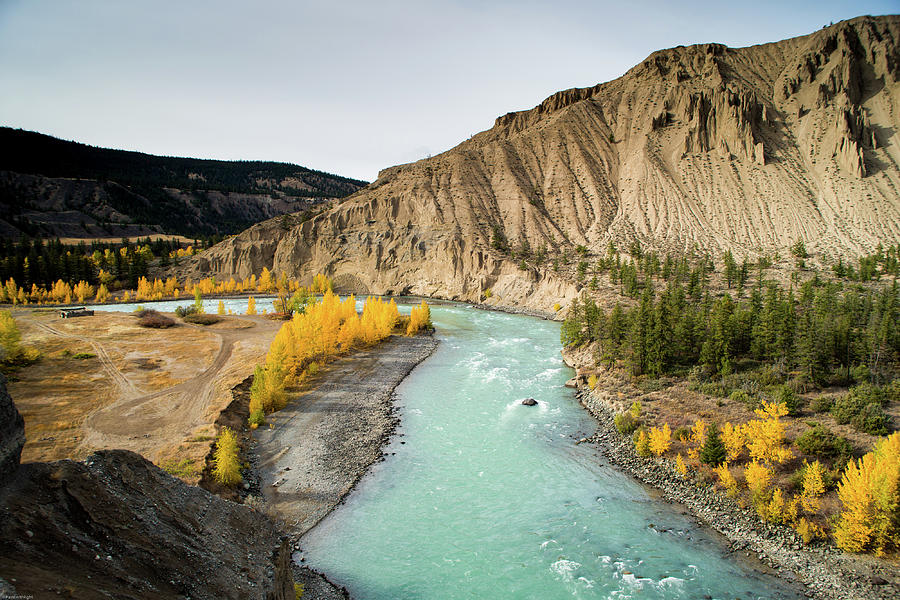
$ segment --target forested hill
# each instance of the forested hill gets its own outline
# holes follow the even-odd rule
[[[3,214],[0,236],[32,235],[76,237],[102,237],[108,235],[141,235],[153,232],[175,233],[189,236],[234,233],[267,218],[304,209],[326,198],[347,196],[364,186],[365,182],[309,169],[289,163],[249,161],[225,161],[155,156],[137,152],[99,148],[18,129],[0,128],[0,204]]]

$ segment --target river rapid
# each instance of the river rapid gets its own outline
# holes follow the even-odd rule
[[[640,484],[610,467],[594,448],[574,442],[594,431],[595,424],[563,384],[573,374],[560,360],[559,323],[453,305],[431,308],[441,346],[397,388],[402,424],[387,450],[387,460],[374,466],[344,503],[304,536],[298,558],[348,588],[354,599],[436,598],[797,598],[796,592],[729,555],[722,541],[698,526],[678,508],[660,500]],[[523,398],[536,398],[537,406],[522,406]]]

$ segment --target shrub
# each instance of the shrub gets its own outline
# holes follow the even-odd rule
[[[640,429],[635,432],[634,440],[636,453],[640,456],[645,458],[650,457],[651,453],[650,444],[650,439],[645,430],[644,429]]]
[[[731,391],[728,386],[720,382],[709,382],[700,384],[698,388],[698,392],[712,396],[722,398],[728,398]]]
[[[751,408],[754,403],[750,395],[743,390],[735,390],[730,394],[729,399],[735,402],[739,402]]]
[[[138,321],[139,326],[150,328],[167,328],[174,325],[175,321],[172,319],[155,311],[145,311],[144,316],[140,317]]]
[[[826,427],[820,425],[816,425],[806,431],[796,439],[796,446],[806,455],[825,457],[831,458],[843,455],[850,455],[852,450],[849,442],[844,438],[836,435]]]
[[[624,412],[616,415],[614,419],[615,425],[619,433],[629,435],[635,432],[641,424],[640,418],[635,418],[631,412]]]
[[[795,529],[805,544],[809,544],[817,539],[821,539],[824,538],[824,531],[819,526],[803,517],[802,517],[796,525]]]
[[[776,404],[784,404],[788,410],[788,415],[793,416],[797,415],[801,407],[801,403],[800,399],[789,385],[781,385],[774,390],[773,395],[773,399]]]
[[[176,477],[183,478],[190,478],[196,476],[198,472],[197,466],[193,460],[189,459],[184,459],[180,461],[172,459],[165,461],[160,465],[163,470]]]
[[[18,357],[21,351],[19,344],[21,339],[21,335],[10,311],[0,311],[0,348],[2,348],[4,360],[13,360]]]
[[[888,433],[890,419],[881,406],[882,405],[872,402],[864,406],[860,412],[854,416],[851,422],[854,428],[859,431],[874,435],[882,436]]]
[[[679,473],[683,478],[687,476],[687,471],[688,473],[687,467],[680,453],[676,457],[676,468]]]
[[[812,400],[809,405],[811,410],[816,413],[825,413],[830,411],[834,403],[833,398],[826,396],[820,396]]]
[[[87,352],[80,352],[73,355],[72,356],[73,359],[83,360],[87,359],[91,359],[96,357],[96,354],[91,353]]]
[[[888,400],[894,388],[885,389],[868,383],[864,383],[851,388],[849,393],[835,401],[831,409],[831,414],[838,423],[844,424],[853,422],[855,427],[857,422],[861,425],[856,428],[865,431],[859,427],[869,427],[876,431],[880,429],[879,415],[884,413],[879,410]],[[853,421],[869,404],[874,404],[878,408],[868,409],[865,416],[855,422]]]
[[[186,322],[206,326],[220,322],[221,318],[215,315],[202,313],[194,314],[187,315],[182,319]]]
[[[689,441],[691,436],[691,428],[683,426],[678,428],[673,432],[673,436],[675,439],[685,443]]]
[[[186,306],[188,307],[181,306],[177,306],[174,312],[179,318],[183,318],[188,315],[196,314],[196,306]]]
[[[229,428],[225,426],[219,434],[216,441],[216,448],[214,454],[214,465],[213,474],[216,481],[222,484],[230,486],[239,483],[241,480],[237,441],[233,431]]]
[[[850,368],[850,373],[851,377],[855,382],[859,383],[868,382],[871,378],[871,372],[867,365],[863,364]]]
[[[250,413],[248,420],[248,424],[253,428],[257,427],[266,423],[264,411],[260,408],[258,408]]]

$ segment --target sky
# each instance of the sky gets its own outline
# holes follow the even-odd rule
[[[496,116],[533,107],[557,90],[594,85],[618,77],[657,49],[714,41],[739,47],[807,34],[827,24],[863,14],[900,13],[900,0],[718,2],[647,0],[617,2],[450,0],[310,1],[152,0],[0,0],[0,125],[31,130],[93,145],[166,155],[233,160],[278,160],[369,181],[383,168],[439,153],[492,126]]]

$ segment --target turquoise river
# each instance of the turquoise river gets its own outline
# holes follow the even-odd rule
[[[397,389],[402,425],[386,450],[388,458],[371,469],[344,503],[302,538],[304,562],[347,588],[356,600],[404,599],[709,598],[797,598],[796,593],[729,554],[725,545],[678,510],[611,466],[588,444],[575,445],[576,440],[593,432],[595,423],[563,384],[573,374],[561,361],[558,323],[521,316],[479,310],[462,305],[442,305],[431,309],[440,345]],[[247,300],[232,300],[226,306],[242,313]],[[520,405],[529,396],[539,401],[534,407]]]

